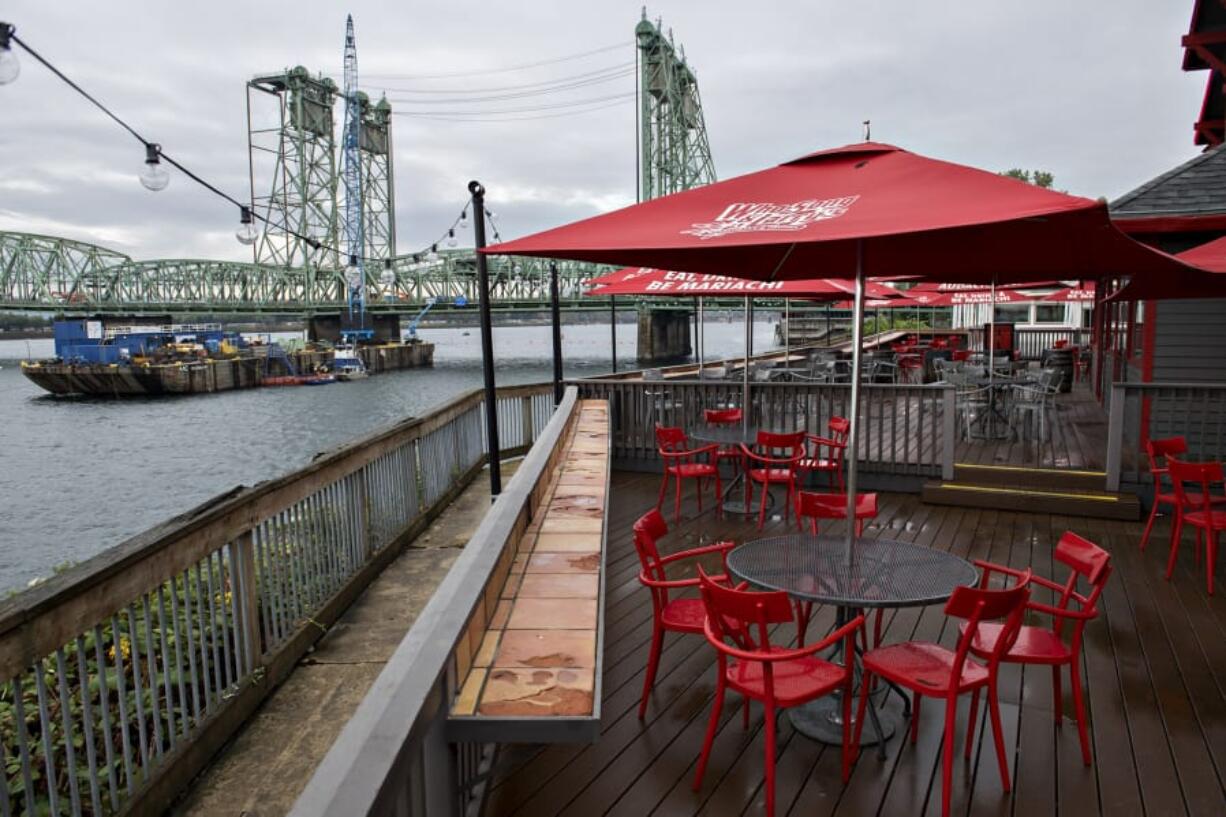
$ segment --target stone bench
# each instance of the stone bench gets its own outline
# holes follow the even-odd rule
[[[507,547],[491,577],[482,602],[456,652],[457,694],[450,707],[448,739],[508,742],[592,741],[598,736],[602,644],[604,568],[610,464],[610,440],[607,402],[600,400],[582,400],[556,452],[556,464],[538,486],[539,500],[533,503],[534,513],[515,543]]]

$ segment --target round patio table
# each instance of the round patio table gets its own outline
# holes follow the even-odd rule
[[[744,444],[751,446],[756,443],[759,426],[738,423],[727,425],[700,425],[688,431],[688,437],[703,443],[714,443],[722,447]],[[729,498],[738,495],[736,487],[743,484],[745,477],[742,469],[724,491],[723,512],[741,515],[753,515],[758,512],[743,501]],[[774,507],[774,499],[768,491],[768,509]]]
[[[846,562],[846,537],[802,534],[792,534],[748,541],[727,554],[728,573],[759,588],[782,591],[799,600],[836,605],[840,625],[866,609],[928,606],[946,601],[957,587],[975,585],[979,574],[969,562],[951,553],[911,543],[862,537],[856,540],[851,565]],[[804,735],[835,745],[842,743],[841,706],[836,696],[827,696],[789,711],[794,727]],[[909,713],[910,701],[899,689],[900,704],[891,709],[883,705],[868,706],[875,734],[864,731],[862,743],[876,742],[883,757],[885,741]]]

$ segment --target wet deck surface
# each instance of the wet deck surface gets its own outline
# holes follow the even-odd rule
[[[1116,571],[1103,595],[1100,617],[1088,626],[1083,658],[1095,764],[1083,767],[1074,723],[1055,726],[1050,670],[1004,666],[999,683],[1014,794],[1002,795],[989,735],[977,728],[972,761],[961,760],[967,701],[960,708],[953,790],[954,815],[1226,815],[1226,594],[1207,597],[1202,571],[1193,565],[1190,535],[1172,582],[1162,580],[1169,530],[1162,521],[1147,552],[1138,552],[1141,524],[923,505],[915,495],[882,495],[880,518],[865,534],[922,543],[969,558],[985,558],[1064,578],[1063,568],[1053,569],[1050,553],[1062,531],[1073,529],[1111,550]],[[505,746],[498,752],[487,815],[734,815],[763,813],[763,709],[755,705],[748,731],[741,728],[738,696],[729,694],[704,786],[697,794],[689,789],[714,690],[714,654],[700,636],[668,635],[660,672],[645,722],[635,717],[650,637],[651,607],[636,579],[638,565],[629,536],[633,519],[655,503],[658,476],[617,472],[614,481],[610,526],[601,739],[591,746]],[[796,733],[785,716],[779,722],[778,814],[802,815],[938,815],[942,705],[924,706],[917,746],[897,736],[888,741],[886,762],[870,751],[863,753],[846,788],[839,782],[839,752]],[[710,512],[696,518],[692,492],[683,507],[683,520],[661,544],[666,552],[728,537],[740,541],[760,535],[745,521],[716,521]],[[955,635],[938,606],[887,613],[886,642],[926,638],[951,645]],[[833,620],[833,610],[819,612],[818,633]],[[1064,713],[1072,712],[1066,675]],[[785,530],[778,520],[768,523],[768,532]]]

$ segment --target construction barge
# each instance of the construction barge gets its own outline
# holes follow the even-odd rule
[[[434,345],[411,338],[407,342],[384,338],[349,347],[337,346],[325,340],[312,340],[302,348],[288,350],[267,338],[252,341],[217,324],[173,324],[168,322],[108,324],[98,319],[61,320],[55,323],[55,358],[21,362],[22,374],[51,394],[123,397],[199,394],[268,386],[315,385],[333,382],[337,354],[345,360],[349,380],[356,366],[371,375],[400,369],[432,366]]]

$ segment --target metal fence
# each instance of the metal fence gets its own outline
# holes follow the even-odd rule
[[[158,813],[188,782],[364,587],[477,473],[485,460],[481,394],[473,391],[424,417],[407,420],[319,457],[307,467],[255,487],[237,489],[118,546],[0,605],[0,817],[22,814],[103,814],[121,811]],[[511,451],[529,446],[549,421],[553,388],[543,385],[499,390],[500,434]]]
[[[1092,334],[1091,329],[1069,328],[1045,328],[1015,327],[1015,347],[1022,360],[1040,360],[1044,350],[1054,347],[1056,341],[1067,341],[1068,345],[1083,346],[1090,345]],[[982,327],[968,328],[969,348],[975,351],[985,351],[985,332]]]
[[[898,476],[937,476],[952,480],[955,436],[955,389],[946,385],[866,385],[861,389],[859,461],[862,472]],[[703,423],[703,410],[742,406],[742,384],[731,381],[618,381],[593,379],[574,381],[582,396],[609,400],[614,457],[621,462],[653,464],[659,459],[653,430],[657,424],[691,429]],[[753,383],[749,391],[750,423],[761,428],[784,431],[802,429],[824,436],[830,417],[849,415],[850,385],[802,383]]]
[[[1116,491],[1121,485],[1144,486],[1151,480],[1144,448],[1147,440],[1183,435],[1188,444],[1190,460],[1226,460],[1226,383],[1156,383],[1114,383],[1110,388],[1107,468],[1107,490]]]

